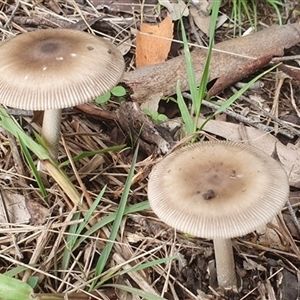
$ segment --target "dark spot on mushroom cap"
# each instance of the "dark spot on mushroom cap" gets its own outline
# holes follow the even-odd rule
[[[87,49],[90,51],[94,49],[92,46],[88,46]]]
[[[218,170],[217,169],[215,174],[214,172],[208,179],[208,183],[209,182],[213,185],[217,185],[221,184],[222,180],[218,174]]]
[[[216,195],[215,194],[213,190],[211,189],[207,190],[206,192],[202,193],[202,195],[205,200],[209,200],[215,198]]]
[[[58,47],[59,47],[57,43],[51,42],[46,43],[48,42],[45,43],[40,46],[41,52],[47,53],[51,53],[55,51],[57,51]]]
[[[234,171],[233,169],[230,175],[231,180],[232,179],[236,179],[236,175],[237,176],[235,169]]]

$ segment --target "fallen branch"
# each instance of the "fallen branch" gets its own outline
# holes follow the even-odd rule
[[[211,95],[218,93],[235,82],[244,78],[268,64],[274,56],[284,56],[284,50],[290,48],[300,42],[300,24],[289,24],[282,26],[273,26],[250,35],[229,40],[215,45],[213,52],[210,68],[210,81],[215,81],[209,91]],[[182,55],[162,63],[150,66],[145,66],[125,74],[123,81],[132,91],[132,99],[141,104],[155,95],[163,96],[167,96],[175,94],[177,81],[180,80],[181,90],[185,91],[189,90],[188,80],[186,70],[185,57]],[[196,81],[200,82],[204,67],[207,53],[206,49],[197,48],[191,52],[191,55],[195,71]]]

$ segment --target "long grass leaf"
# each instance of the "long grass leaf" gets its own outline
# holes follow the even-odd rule
[[[186,36],[184,24],[182,19],[181,17],[180,22],[181,30],[184,49],[184,56],[186,65],[189,87],[192,98],[194,108],[198,107],[197,106],[197,86],[193,64],[190,53],[188,41]]]
[[[85,234],[80,236],[77,240],[75,245],[74,246],[73,250],[80,246],[81,243],[95,232],[99,230],[103,227],[112,222],[116,219],[117,212],[115,212],[105,217],[92,227],[85,232]],[[124,215],[136,213],[150,208],[149,201],[144,201],[130,206],[125,209],[124,214]]]
[[[122,221],[125,211],[126,205],[130,190],[132,179],[134,175],[135,166],[138,152],[138,147],[136,147],[135,153],[134,153],[130,170],[127,178],[125,184],[124,188],[119,205],[115,220],[114,221],[111,232],[106,245],[101,254],[97,263],[95,273],[95,277],[102,273],[104,269],[110,254],[111,254],[112,249]],[[96,280],[91,285],[91,291],[96,286]]]
[[[73,184],[70,180],[68,176],[51,160],[47,159],[49,160],[43,160],[42,163],[49,173],[60,186],[67,195],[72,201],[75,205],[81,205],[81,196],[78,192]]]
[[[248,89],[259,79],[277,67],[278,65],[275,66],[273,66],[267,70],[263,72],[254,78],[250,81],[233,95],[225,102],[221,105],[220,106],[218,110],[212,115],[215,116],[223,112],[224,110],[228,108]]]
[[[76,232],[78,228],[78,224],[73,224],[69,227],[68,232],[68,234],[66,242],[66,246],[63,253],[61,265],[61,269],[63,273],[67,272],[72,255],[72,249],[76,241],[76,239],[78,236],[76,233]],[[78,212],[73,215],[72,220],[79,220],[81,216],[82,215]]]
[[[80,160],[86,158],[93,156],[97,154],[102,154],[124,150],[125,145],[117,145],[119,146],[114,146],[103,149],[92,151],[85,151],[73,157],[73,161],[75,162]],[[70,164],[70,162],[71,161],[67,160],[60,164],[60,167],[64,167]]]
[[[34,153],[43,163],[43,164],[47,169],[50,174],[54,179],[62,188],[64,191],[76,205],[80,204],[81,197],[69,179],[63,171],[59,169],[55,162],[51,158],[48,151],[43,147],[34,141],[33,141],[31,137],[27,135],[24,131],[7,113],[3,107],[0,107],[0,126],[9,132],[14,136],[20,140],[21,139],[24,145]]]
[[[75,245],[78,239],[81,235],[80,235],[85,228],[93,214],[100,202],[106,189],[105,185],[94,201],[92,205],[84,216],[84,221],[79,224],[75,224],[71,225],[68,232],[67,245],[64,250],[62,262],[62,267],[61,265],[62,270],[67,270],[68,268],[71,257],[72,252],[74,251]],[[73,216],[72,220],[79,220],[81,213],[77,213]]]
[[[199,86],[197,96],[197,105],[195,109],[196,116],[195,118],[193,130],[195,133],[197,130],[198,121],[200,114],[202,102],[205,96],[208,82],[209,82],[210,72],[209,72],[212,53],[214,42],[214,37],[218,16],[218,15],[221,2],[220,0],[218,1],[214,1],[213,3],[209,35],[209,45],[205,64],[203,72]]]
[[[110,280],[115,277],[124,275],[125,274],[132,272],[137,272],[156,265],[160,265],[164,263],[167,263],[177,257],[175,256],[171,257],[167,257],[151,261],[142,264],[136,265],[130,268],[115,272],[115,267],[111,268],[111,269],[106,271],[105,273],[106,273],[101,279],[97,285],[97,288],[103,285],[106,281]]]
[[[84,222],[80,223],[76,231],[76,234],[79,235],[80,235],[88,223],[89,223],[90,219],[95,211],[97,207],[100,203],[106,190],[106,187],[108,187],[105,185],[97,196],[95,200],[94,200],[92,205],[88,211],[85,215],[84,218]],[[72,247],[73,248],[74,244],[75,246],[75,242]]]
[[[23,153],[29,167],[32,173],[35,178],[42,196],[48,204],[46,197],[47,196],[47,192],[42,180],[41,175],[40,177],[40,172],[37,170],[36,165],[33,160],[31,155],[22,138],[20,136],[19,138],[19,142]]]
[[[0,275],[0,299],[3,300],[33,300],[34,298],[32,297],[33,293],[33,289],[26,283],[11,277],[1,274]]]
[[[45,149],[40,145],[34,141],[33,141],[31,137],[29,137],[19,125],[7,114],[6,110],[2,107],[0,109],[0,126],[2,127],[9,132],[14,136],[17,138],[22,138],[23,142],[26,146],[28,148],[34,153],[38,156],[38,158],[42,160],[45,159],[50,159],[50,156],[47,150]]]
[[[177,256],[173,256],[171,257],[166,257],[159,259],[151,261],[149,261],[149,262],[134,266],[131,268],[125,270],[119,271],[121,272],[116,273],[116,275],[123,275],[132,272],[137,272],[148,268],[156,265],[160,265],[166,263],[175,259],[176,257]]]
[[[177,102],[181,115],[183,122],[184,122],[187,133],[188,134],[194,133],[193,132],[193,121],[190,113],[188,109],[187,105],[184,100],[181,93],[180,84],[178,80],[177,83],[176,88],[177,98]]]

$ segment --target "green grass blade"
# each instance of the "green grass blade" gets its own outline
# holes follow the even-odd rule
[[[9,132],[14,136],[17,138],[21,138],[25,146],[38,156],[39,159],[44,160],[50,159],[50,156],[47,150],[45,149],[40,145],[32,140],[14,120],[7,114],[6,110],[2,107],[0,109],[0,126],[2,127]]]
[[[259,79],[277,67],[279,65],[276,65],[263,72],[257,76],[247,83],[244,87],[239,90],[233,95],[224,103],[220,106],[218,110],[212,115],[215,116],[221,113],[232,105],[244,92],[248,89]]]
[[[214,34],[217,22],[219,9],[222,0],[213,1],[212,14],[210,28],[210,38],[208,51],[205,65],[200,84],[197,90],[197,86],[193,64],[185,31],[184,25],[182,19],[180,21],[183,42],[184,48],[184,53],[187,72],[189,87],[192,100],[193,109],[190,113],[186,104],[183,99],[180,88],[180,84],[178,81],[176,88],[177,97],[177,101],[182,118],[186,128],[187,133],[190,134],[195,133],[197,130],[198,119],[200,114],[202,101],[205,95],[206,91],[207,84],[209,80],[209,69],[211,58],[214,38]],[[193,115],[194,111],[196,116],[193,122]]]
[[[11,277],[1,274],[0,275],[0,300],[33,300],[34,298],[32,297],[33,293],[33,291],[31,287],[27,284],[26,283]]]
[[[122,275],[132,272],[137,272],[148,268],[154,266],[166,263],[175,259],[176,258],[178,258],[175,256],[171,256],[173,257],[167,257],[151,261],[149,261],[149,262],[134,266],[133,267],[126,270],[123,270],[115,274],[117,275],[115,276]]]
[[[93,214],[100,202],[106,189],[106,185],[98,195],[92,205],[87,212],[84,217],[84,221],[79,224],[74,224],[70,226],[68,233],[69,234],[67,238],[67,245],[64,250],[61,267],[62,270],[67,270],[69,265],[70,260],[75,247],[75,245],[81,235],[80,235],[85,228]],[[72,219],[73,220],[79,220],[80,216],[81,216],[80,213],[75,213]]]
[[[84,222],[80,223],[76,232],[77,235],[80,235],[88,223],[89,223],[90,219],[95,211],[97,207],[100,203],[106,190],[106,187],[108,187],[105,185],[100,192],[94,201],[92,205],[88,211],[85,215],[84,218]],[[75,241],[74,244],[72,245],[72,249],[75,244]]]
[[[237,11],[238,11],[237,4],[237,0],[233,0],[232,2],[232,6],[231,17],[230,19],[235,21],[233,32],[233,35],[236,36],[236,22],[238,14]]]
[[[243,0],[239,0],[241,1],[241,5],[244,11],[249,22],[251,27],[256,30],[256,28],[257,22],[256,24],[254,20],[253,22],[252,16],[252,14],[255,21],[257,18],[257,16],[255,16],[255,12],[250,12],[249,8],[249,4],[248,1]],[[256,5],[255,5],[252,0],[252,6],[254,9]],[[242,8],[240,12],[242,15]]]
[[[203,72],[199,86],[197,96],[198,101],[197,106],[195,110],[196,114],[193,131],[195,132],[197,131],[198,121],[200,114],[201,107],[202,103],[203,98],[204,99],[206,92],[207,85],[209,81],[210,72],[209,71],[212,54],[213,47],[214,43],[214,37],[218,16],[218,15],[221,2],[220,0],[218,1],[214,1],[213,3],[211,19],[210,25],[209,42],[209,46],[208,50],[205,64]]]
[[[74,246],[73,250],[77,248],[84,240],[90,236],[95,232],[99,230],[103,227],[112,222],[116,219],[117,213],[118,212],[114,212],[101,220],[96,224],[88,230],[86,231],[84,235],[79,238]],[[125,209],[124,214],[124,215],[136,213],[150,208],[149,201],[144,201],[130,206]]]
[[[278,20],[279,25],[283,25],[282,18],[280,11],[278,7],[278,6],[282,6],[285,4],[280,1],[272,0],[267,0],[267,1],[274,9],[276,13]]]
[[[24,131],[7,113],[3,107],[0,107],[0,126],[9,132],[19,140],[22,140],[24,146],[31,150],[41,161],[50,174],[54,179],[61,187],[73,202],[76,205],[80,204],[81,197],[69,179],[66,175],[57,165],[51,158],[48,151],[44,147],[33,141],[31,137],[27,135]]]
[[[181,93],[180,84],[178,80],[177,82],[176,89],[177,97],[177,101],[178,105],[181,115],[183,122],[184,122],[187,133],[188,134],[194,133],[193,132],[193,121],[190,113],[188,109],[187,105],[184,100]]]
[[[194,109],[198,110],[197,97],[197,86],[193,64],[190,53],[189,46],[185,31],[184,24],[182,18],[180,20],[180,24],[182,33],[182,37],[184,49],[184,54],[187,72],[189,87],[192,98]]]
[[[106,153],[119,151],[124,150],[125,146],[126,145],[117,145],[119,146],[114,146],[103,149],[92,151],[85,151],[74,157],[73,160],[75,162],[80,160],[86,158],[99,154],[104,154]],[[71,161],[67,160],[60,164],[60,167],[64,167],[70,164],[70,162]]]
[[[130,190],[132,179],[134,175],[135,166],[138,152],[138,147],[136,147],[135,153],[134,153],[130,170],[127,178],[119,205],[115,220],[114,221],[111,232],[106,245],[101,254],[97,263],[95,273],[95,278],[102,273],[104,269],[108,259],[110,255],[117,235],[123,218],[128,197]],[[96,279],[91,285],[90,290],[93,290],[96,284]]]
[[[134,266],[128,269],[120,270],[122,271],[115,272],[115,267],[111,268],[112,269],[107,270],[106,274],[104,275],[97,285],[97,289],[98,288],[104,284],[107,281],[115,277],[119,276],[132,272],[137,272],[153,266],[158,265],[169,262],[170,261],[178,257],[174,256],[172,257],[168,257],[155,260],[149,262]]]
[[[72,249],[76,241],[76,239],[78,235],[76,235],[76,232],[78,228],[78,224],[72,224],[69,228],[66,242],[66,246],[64,250],[62,258],[61,265],[62,274],[64,274],[69,268],[69,264],[72,257]],[[73,215],[72,220],[75,221],[80,219],[81,215],[79,212],[78,212]]]
[[[42,163],[49,173],[60,186],[62,189],[75,205],[81,205],[81,196],[65,172],[58,167],[52,160],[48,159],[49,160],[43,160]]]
[[[29,153],[28,149],[25,144],[22,138],[20,137],[18,137],[21,148],[26,160],[29,167],[32,173],[35,178],[41,194],[42,196],[46,201],[48,203],[46,198],[47,196],[47,192],[42,180],[40,173],[37,169],[35,164],[30,153]]]
[[[258,19],[257,5],[255,0],[253,0],[251,1],[252,5],[253,11],[252,15],[253,13],[254,23],[254,27],[255,31],[257,31]]]

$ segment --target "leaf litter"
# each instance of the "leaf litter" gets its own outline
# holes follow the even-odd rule
[[[172,261],[127,274],[120,275],[109,281],[110,285],[119,284],[135,287],[167,299],[296,299],[299,294],[299,235],[291,217],[285,207],[282,218],[260,230],[234,242],[237,270],[242,282],[242,290],[239,295],[224,294],[211,286],[208,269],[212,272],[213,251],[211,242],[177,233],[157,219],[150,209],[126,215],[107,267],[114,267],[123,270],[161,258],[176,256]],[[1,259],[1,273],[26,264],[30,268],[17,275],[22,280],[37,276],[40,293],[59,293],[80,292],[83,298],[88,295],[88,281],[94,273],[95,261],[107,243],[111,228],[107,225],[93,234],[73,253],[74,259],[67,270],[55,272],[56,264],[60,265],[70,226],[82,222],[81,218],[71,220],[77,211],[73,204],[50,176],[46,177],[49,205],[45,204],[27,167],[20,151],[18,160],[14,147],[5,132],[1,131],[0,159],[2,194],[2,204],[0,231]],[[2,29],[1,36],[3,40],[15,34],[38,28],[57,27],[75,28],[81,30],[89,28],[98,35],[105,34],[120,45],[126,44],[128,71],[125,75],[124,81],[130,89],[129,93],[135,102],[142,103],[152,95],[171,96],[175,94],[175,83],[180,77],[183,91],[187,89],[183,56],[170,52],[166,62],[133,70],[135,30],[140,12],[144,12],[144,20],[157,20],[156,1],[145,1],[145,7],[140,6],[139,1],[111,3],[107,1],[93,0],[90,6],[79,1],[23,3],[11,4],[7,2],[0,4]],[[247,119],[250,123],[245,123],[228,114],[219,119],[209,121],[205,126],[203,136],[208,139],[227,139],[247,142],[265,151],[280,160],[288,173],[292,191],[290,199],[295,216],[299,218],[299,152],[297,140],[300,121],[291,99],[298,107],[300,91],[296,76],[285,79],[279,89],[274,72],[262,79],[265,85],[257,90],[249,90],[245,95],[251,99],[261,99],[256,104],[275,117],[271,118],[253,105],[241,98],[229,110]],[[143,138],[145,145],[140,154],[128,201],[128,207],[146,200],[147,176],[157,159],[153,154],[159,149],[161,138],[166,141],[162,133],[164,129],[149,121],[149,127],[160,132],[153,141],[146,135],[152,132],[143,131],[143,122],[135,122],[133,117],[129,123],[120,122],[119,102],[114,100],[105,105],[88,104],[89,111],[85,113],[74,109],[65,112],[61,129],[63,136],[60,147],[60,161],[63,162],[84,152],[88,153],[126,143],[130,146]],[[270,27],[246,37],[226,40],[221,27],[219,41],[215,48],[222,51],[215,52],[211,67],[211,94],[218,94],[220,102],[232,92],[225,88],[249,76],[269,63],[273,57],[282,56],[291,47],[291,55],[299,54],[299,49],[292,47],[300,43],[299,24],[289,24],[283,27]],[[131,164],[132,152],[125,148],[122,152],[111,152],[86,156],[72,164],[66,164],[63,168],[79,191],[85,190],[85,195],[93,201],[105,185],[105,193],[93,215],[96,222],[117,211],[118,205]],[[93,291],[94,299],[132,299],[130,293],[110,286]],[[195,46],[192,53],[197,79],[201,76],[206,51]],[[167,101],[160,101],[157,108],[166,114],[178,116],[178,111]],[[29,135],[33,129],[40,131],[40,124],[33,124],[28,116],[23,118],[23,125]],[[18,211],[11,216],[6,210],[12,210],[8,195],[14,195],[13,202]],[[203,106],[202,116],[207,117],[214,112],[213,107]],[[180,117],[173,127],[178,130],[182,124]],[[173,143],[178,144],[175,131]],[[279,99],[275,108],[272,100]],[[297,64],[292,70],[298,73]],[[131,135],[128,131],[135,132],[133,140]],[[19,213],[23,220],[16,220]],[[123,108],[122,114],[126,115],[127,110]],[[254,124],[260,124],[261,128],[257,129]],[[26,210],[33,216],[29,219]],[[142,299],[135,294],[133,299]],[[24,170],[20,171],[20,161]],[[20,113],[14,111],[16,118]],[[266,127],[273,130],[261,130]]]

